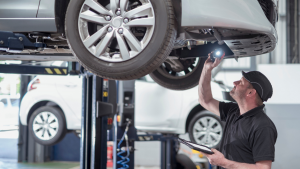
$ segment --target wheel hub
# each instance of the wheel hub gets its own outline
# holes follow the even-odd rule
[[[111,25],[112,26],[115,28],[119,28],[122,24],[122,17],[116,17],[112,20]]]

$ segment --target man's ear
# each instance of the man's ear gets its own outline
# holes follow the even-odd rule
[[[255,89],[251,89],[251,91],[250,89],[247,95],[247,96],[251,97],[255,96],[256,92],[256,90]]]

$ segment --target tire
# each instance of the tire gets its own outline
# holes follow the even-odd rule
[[[150,73],[151,78],[157,83],[162,86],[169,89],[176,90],[186,90],[194,87],[198,85],[199,81],[205,61],[205,58],[198,58],[194,59],[183,60],[177,60],[177,62],[179,61],[183,66],[181,69],[177,70],[173,70],[169,63],[166,62],[162,65],[156,70],[154,72]]]
[[[65,117],[63,113],[59,108],[48,106],[43,106],[34,111],[30,118],[29,125],[29,132],[30,134],[36,142],[42,145],[53,145],[59,142],[63,139],[67,132],[66,123]],[[45,127],[37,124],[39,123],[41,124],[46,121],[49,125]],[[48,121],[50,118],[51,122]]]
[[[89,29],[85,29],[81,28],[81,22],[85,23],[83,19],[78,19],[80,13],[83,14],[82,10],[86,10],[86,4],[82,9],[82,7],[86,0],[71,0],[66,13],[65,29],[68,43],[74,55],[82,66],[89,71],[101,77],[118,80],[130,80],[139,78],[157,69],[167,57],[173,48],[177,32],[174,25],[174,15],[171,0],[148,0],[152,6],[150,11],[154,13],[155,20],[149,32],[153,31],[151,36],[141,39],[143,40],[147,39],[147,42],[144,48],[135,55],[129,59],[125,59],[125,55],[121,54],[121,50],[116,48],[123,45],[124,49],[133,50],[134,48],[126,41],[125,34],[125,26],[123,34],[118,32],[125,23],[125,16],[116,22],[123,25],[119,27],[112,25],[117,17],[116,14],[112,14],[113,16],[112,22],[109,23],[112,29],[103,29],[106,34],[104,38],[111,35],[109,31],[115,32],[114,36],[123,38],[123,43],[119,43],[119,41],[114,38],[107,43],[109,48],[106,47],[105,53],[109,50],[108,54],[112,54],[113,56],[119,51],[119,58],[117,59],[113,57],[105,57],[101,53],[105,50],[100,50],[100,55],[97,50],[93,52],[95,49],[96,43],[100,44],[99,49],[102,44],[98,43],[99,39],[93,43],[91,42],[86,48],[81,37],[85,36],[84,32],[94,32]],[[111,52],[113,43],[117,43],[119,45],[113,49],[117,51],[117,52]],[[92,28],[91,23],[88,22],[88,26]],[[99,57],[96,56],[98,52]],[[105,1],[101,1],[103,4]],[[91,11],[88,7],[89,12]],[[95,32],[99,30],[94,30]],[[143,35],[145,36],[147,32]]]
[[[220,143],[223,135],[223,132],[224,126],[219,117],[210,112],[206,110],[203,110],[195,115],[191,120],[188,126],[188,130],[189,136],[191,141],[196,143],[198,144],[202,144],[212,148],[219,148]],[[205,127],[213,120],[213,124],[208,131]],[[201,132],[206,132],[207,135],[200,135],[197,137],[195,137],[195,134]],[[200,125],[200,126],[196,128],[196,123]],[[211,131],[212,129],[216,131]]]
[[[197,169],[196,165],[195,164],[187,155],[183,154],[178,154],[176,155],[177,167],[175,168],[180,169]]]

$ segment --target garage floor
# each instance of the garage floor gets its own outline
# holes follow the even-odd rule
[[[49,162],[37,164],[35,163],[17,163],[17,161],[15,160],[4,159],[0,159],[0,169],[80,169],[80,163],[78,162]],[[159,167],[150,167],[136,166],[135,169],[159,169]],[[113,169],[111,168],[106,168],[109,169]]]
[[[17,161],[15,160],[4,159],[0,159],[0,168],[3,169],[80,169],[80,163],[78,162],[50,162],[38,164],[34,163],[17,163]]]

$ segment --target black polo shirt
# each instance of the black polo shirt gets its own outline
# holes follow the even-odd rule
[[[220,102],[219,105],[220,116],[221,120],[226,122],[223,136],[220,147],[220,150],[227,159],[238,162],[254,164],[259,161],[268,160],[274,161],[275,151],[275,144],[277,137],[277,132],[276,128],[274,124],[268,116],[264,113],[263,109],[265,105],[260,106],[253,109],[241,115],[239,108],[237,104],[232,102],[228,103]],[[220,166],[219,169],[223,169]]]

